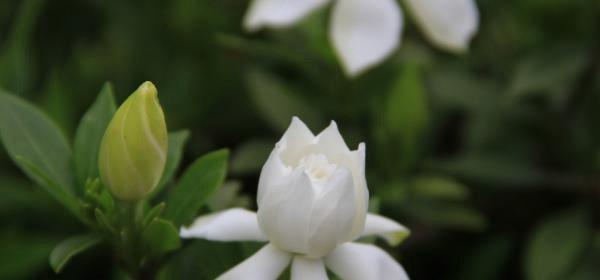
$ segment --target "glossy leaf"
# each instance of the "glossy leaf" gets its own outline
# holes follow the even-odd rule
[[[181,243],[179,236],[179,232],[177,228],[172,222],[159,218],[154,218],[149,224],[142,234],[143,238],[149,247],[150,251],[154,253],[165,253],[176,249],[180,247]]]
[[[113,90],[111,84],[107,82],[103,86],[96,100],[84,115],[80,122],[76,133],[74,145],[74,158],[78,181],[81,186],[89,178],[96,178],[99,176],[98,171],[98,153],[101,140],[108,125],[116,109]]]
[[[102,241],[102,236],[94,233],[89,233],[91,234],[80,235],[69,238],[63,241],[54,248],[50,255],[50,264],[55,272],[57,273],[61,272],[64,267],[69,261],[73,257],[81,253]]]
[[[167,205],[163,202],[155,206],[151,209],[146,214],[144,217],[142,224],[143,227],[147,227],[153,220],[161,215]]]
[[[167,207],[165,211],[165,217],[174,222],[177,226],[191,222],[208,198],[223,182],[227,168],[228,150],[219,150],[205,155],[194,162],[185,172],[177,184],[171,191],[167,203]]]
[[[160,181],[157,187],[153,190],[152,194],[157,194],[169,183],[179,167],[184,149],[187,142],[189,138],[190,134],[188,130],[180,130],[182,131],[172,132],[168,134],[168,150],[166,162],[164,171]]]
[[[73,193],[73,169],[71,155],[71,150],[67,141],[60,131],[50,119],[38,109],[17,97],[13,96],[6,92],[0,90],[0,137],[10,156],[15,162],[18,156],[37,168],[51,181],[62,191],[68,193]],[[30,169],[24,167],[22,162],[16,162],[23,171],[39,184],[46,184],[36,175],[31,173]]]

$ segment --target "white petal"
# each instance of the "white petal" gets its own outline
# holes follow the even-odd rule
[[[278,277],[288,265],[291,260],[291,255],[279,250],[271,244],[267,244],[255,254],[226,272],[217,278],[219,280],[238,280],[242,279],[247,280],[276,280]]]
[[[257,201],[260,204],[264,194],[272,185],[280,185],[292,171],[290,166],[294,166],[294,162],[298,160],[298,155],[304,147],[311,144],[315,141],[315,137],[305,124],[297,117],[293,117],[290,125],[279,141],[267,160],[262,169],[259,180],[259,184],[257,196]]]
[[[301,169],[297,169],[279,185],[275,185],[269,186],[268,191],[264,191],[262,199],[258,202],[258,216],[259,226],[272,243],[283,250],[295,253],[306,253],[308,250],[308,233],[310,220],[313,204],[315,200],[315,193],[312,183],[306,173]]]
[[[393,246],[398,244],[411,233],[407,228],[391,219],[379,215],[373,214],[368,214],[366,218],[365,227],[362,236],[375,235],[379,236],[385,239],[389,244]]]
[[[204,216],[198,218],[188,227],[182,227],[179,235],[183,238],[201,238],[218,241],[267,241],[266,237],[259,228],[256,213],[240,208],[236,208]]]
[[[334,152],[348,152],[350,151],[342,136],[339,131],[338,127],[335,121],[332,120],[329,126],[317,135],[317,142],[323,149]]]
[[[357,211],[357,206],[355,202],[355,190],[351,171],[343,167],[337,169],[332,175],[317,195],[318,197],[311,210],[310,215],[309,249],[307,255],[314,258],[321,257],[328,254],[339,244],[353,239],[352,233],[352,229],[354,225],[355,218],[362,215],[364,220],[364,214]]]
[[[244,23],[244,27],[249,31],[255,31],[265,26],[276,27],[284,27],[292,25],[313,11],[326,4],[329,0],[253,0],[245,16]]]
[[[346,73],[350,76],[355,76],[383,61],[399,45],[402,28],[402,13],[395,0],[338,0],[334,6],[332,14],[332,21],[330,27],[330,38]]]
[[[336,275],[345,280],[362,280],[366,279],[387,280],[407,280],[409,279],[403,268],[389,255],[384,251],[373,245],[354,243],[346,243],[341,245],[326,258],[326,264]]]
[[[439,47],[452,51],[459,52],[465,51],[468,47],[469,41],[476,32],[478,28],[479,20],[479,13],[474,0],[404,0],[413,14],[415,19],[429,39],[433,43]]]
[[[324,263],[322,259],[311,259],[300,256],[296,256],[292,262],[291,273],[291,280],[328,280],[328,278]]]

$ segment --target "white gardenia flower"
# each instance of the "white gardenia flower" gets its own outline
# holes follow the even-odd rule
[[[409,279],[405,271],[395,260],[384,251],[373,245],[352,242],[361,236],[378,235],[395,246],[409,234],[408,230],[403,226],[385,217],[367,213],[368,193],[364,171],[365,167],[365,146],[362,142],[356,150],[352,151],[347,147],[334,122],[315,137],[302,121],[294,117],[290,126],[275,147],[263,168],[260,176],[257,197],[258,213],[236,208],[197,218],[191,226],[182,228],[180,234],[182,238],[201,238],[218,241],[266,241],[270,242],[248,259],[221,275],[218,279],[276,279],[288,265],[292,263],[291,274],[293,280],[316,279],[327,279],[326,266],[342,279],[370,280],[389,279]]]
[[[355,76],[382,62],[400,43],[401,34],[403,27],[403,16],[400,8],[395,0],[252,0],[244,20],[244,27],[249,31],[255,31],[265,27],[272,27],[276,28],[287,27],[296,23],[312,12],[322,7],[331,1],[335,2],[332,11],[329,33],[330,39],[341,61],[344,70],[350,76]],[[477,30],[479,22],[479,14],[474,0],[402,0],[406,5],[423,31],[431,42],[440,47],[455,52],[462,52],[467,49],[470,40]]]

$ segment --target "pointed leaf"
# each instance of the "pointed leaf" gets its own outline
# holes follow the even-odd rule
[[[157,187],[153,191],[150,197],[160,192],[170,181],[177,170],[180,164],[184,148],[189,138],[190,134],[188,130],[180,130],[182,131],[172,132],[168,134],[168,149],[167,158],[164,171],[161,179]]]
[[[23,170],[47,191],[60,203],[83,222],[86,223],[88,219],[85,216],[82,212],[80,207],[79,200],[73,195],[69,193],[64,190],[47,176],[47,175],[36,166],[22,157],[17,157],[16,160],[17,164],[22,167]]]
[[[92,234],[87,234],[75,236],[67,239],[63,241],[54,248],[50,255],[50,264],[55,272],[58,273],[61,271],[71,258],[80,253],[97,244],[102,240],[102,236],[94,233],[90,233]]]
[[[98,165],[97,167],[99,146],[105,131],[116,109],[113,91],[111,83],[105,83],[96,100],[85,114],[81,120],[76,133],[74,145],[74,158],[78,181],[80,185],[84,185],[84,182],[89,178],[98,178]]]
[[[160,216],[164,210],[164,209],[166,206],[167,205],[163,202],[162,202],[160,203],[148,211],[149,212],[145,215],[142,223],[143,227],[145,227],[149,225],[151,221],[155,220],[153,219]]]
[[[152,253],[163,253],[171,251],[176,249],[180,247],[181,243],[179,236],[179,232],[177,227],[171,222],[160,218],[154,218],[147,227],[142,234],[143,237]]]
[[[73,193],[73,168],[71,158],[71,150],[67,141],[60,131],[50,119],[38,109],[19,98],[0,90],[0,137],[9,154],[15,162],[18,156],[40,169],[55,186],[67,193]],[[31,179],[40,184],[46,184],[39,177],[31,173],[31,169],[23,167],[23,161],[16,163]]]
[[[385,102],[384,121],[386,127],[389,132],[399,144],[397,154],[403,155],[400,164],[405,169],[412,167],[418,159],[419,153],[420,142],[427,126],[429,118],[429,114],[425,89],[423,87],[421,72],[416,65],[407,64],[403,68],[401,74],[395,82]]]
[[[246,81],[251,96],[260,113],[265,121],[278,131],[282,131],[286,129],[290,121],[293,116],[298,116],[310,127],[322,124],[322,118],[318,111],[308,104],[292,91],[281,81],[274,76],[269,75],[265,72],[256,69],[249,72]]]
[[[588,246],[588,242],[591,240],[592,232],[591,226],[586,216],[586,212],[581,209],[576,209],[563,212],[546,220],[535,230],[529,244],[525,257],[526,279],[533,280],[542,280],[565,279],[575,266]]]
[[[223,184],[227,168],[228,151],[223,149],[205,155],[194,162],[186,171],[178,183],[172,190],[170,194],[165,212],[165,217],[173,222],[178,226],[191,222],[208,198],[219,186]]]

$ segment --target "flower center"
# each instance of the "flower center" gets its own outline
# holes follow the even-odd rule
[[[322,154],[309,154],[301,159],[299,165],[300,168],[304,168],[305,172],[313,182],[320,183],[324,183],[331,175],[337,168],[337,164],[333,164],[328,161],[326,156]]]

